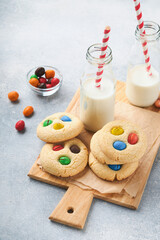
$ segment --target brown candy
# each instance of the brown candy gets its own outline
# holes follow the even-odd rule
[[[80,148],[76,145],[72,145],[70,148],[71,152],[77,154],[80,152]]]
[[[40,83],[40,86],[39,84],[38,88],[45,89],[46,88],[46,84],[44,83]]]
[[[39,77],[40,77],[45,74],[45,69],[42,67],[40,67],[36,69],[35,74]]]

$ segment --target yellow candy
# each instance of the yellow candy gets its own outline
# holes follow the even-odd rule
[[[124,132],[123,128],[119,127],[114,127],[111,129],[111,133],[114,135],[120,135],[124,133]]]
[[[55,123],[53,126],[54,129],[57,130],[61,129],[65,126],[63,124],[59,123]]]

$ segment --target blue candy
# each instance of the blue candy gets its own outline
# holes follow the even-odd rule
[[[65,116],[61,117],[61,120],[65,122],[69,122],[72,121],[69,117],[64,115]]]
[[[127,146],[123,141],[116,141],[113,143],[113,147],[117,150],[121,151],[125,149]]]
[[[121,165],[108,165],[109,168],[115,171],[119,171],[121,169]]]

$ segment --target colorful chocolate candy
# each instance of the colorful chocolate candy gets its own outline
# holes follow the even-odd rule
[[[124,132],[123,128],[118,126],[119,127],[114,127],[111,129],[111,133],[114,135],[120,135],[124,133]]]
[[[13,102],[17,101],[19,96],[18,92],[14,91],[10,92],[9,91],[8,96],[9,100]]]
[[[138,137],[136,133],[130,133],[128,137],[128,143],[132,145],[136,144],[138,141]]]
[[[28,117],[29,116],[32,114],[33,114],[34,110],[32,106],[27,106],[23,111],[24,116]]]
[[[65,122],[69,122],[72,121],[71,118],[65,115],[61,117],[61,120]]]
[[[40,67],[36,69],[35,74],[39,77],[43,76],[45,73],[45,69],[42,67]]]
[[[59,162],[63,165],[67,165],[70,164],[71,161],[69,157],[65,156],[63,156],[59,158]]]
[[[60,123],[55,123],[53,126],[53,127],[55,130],[59,130],[65,127],[64,126],[64,125]]]
[[[45,120],[43,124],[43,127],[45,127],[51,124],[52,124],[53,121],[51,120]]]
[[[53,78],[52,77],[51,82],[52,87],[53,87],[59,84],[60,80],[57,78]]]
[[[52,78],[55,76],[55,71],[53,70],[46,70],[45,73],[45,75],[47,79]]]
[[[55,71],[51,69],[49,69],[45,71],[45,68],[44,67],[40,67],[36,69],[35,74],[32,74],[30,78],[29,82],[32,86],[43,89],[47,88],[51,88],[54,87],[60,83],[60,80],[58,78],[54,77],[55,75]],[[45,73],[45,77],[41,77],[44,75]]]
[[[34,78],[38,79],[38,76],[36,74],[32,74],[34,75],[31,75],[30,79]]]
[[[53,147],[53,151],[59,151],[63,149],[64,147],[61,145],[56,145]]]
[[[113,146],[116,150],[121,151],[125,149],[127,147],[126,143],[125,143],[122,141],[115,141],[113,144]]]
[[[113,165],[109,164],[108,167],[113,170],[115,171],[119,171],[120,170],[122,165]]]
[[[80,148],[76,145],[72,145],[70,148],[71,152],[75,154],[78,154],[80,152]]]
[[[25,127],[25,122],[23,120],[19,120],[15,125],[16,130],[18,131],[22,131]]]
[[[36,78],[31,78],[29,81],[30,84],[35,87],[38,87],[39,83],[40,84],[38,79]]]

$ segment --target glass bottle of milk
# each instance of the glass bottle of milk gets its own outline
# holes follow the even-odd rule
[[[144,21],[144,27],[146,32],[145,36],[140,34],[138,27],[136,28],[135,33],[136,40],[134,45],[132,46],[129,63],[127,76],[126,89],[126,95],[129,101],[134,105],[142,107],[147,107],[151,105],[155,102],[159,95],[160,89],[160,27],[157,23],[149,21]],[[146,67],[144,59],[143,51],[141,43],[143,40],[147,41],[148,47],[148,52],[150,57],[151,67],[152,76],[149,76],[148,72],[146,71]]]
[[[80,97],[80,117],[84,124],[86,129],[94,132],[100,129],[107,123],[114,120],[114,115],[115,93],[115,87],[116,81],[113,75],[111,61],[112,63],[112,50],[108,45],[106,56],[103,60],[99,58],[101,51],[101,44],[94,44],[88,48],[86,55],[86,67],[84,72],[81,78]],[[98,89],[95,84],[97,70],[99,64],[103,64],[103,72],[102,79],[100,85],[101,85]]]

